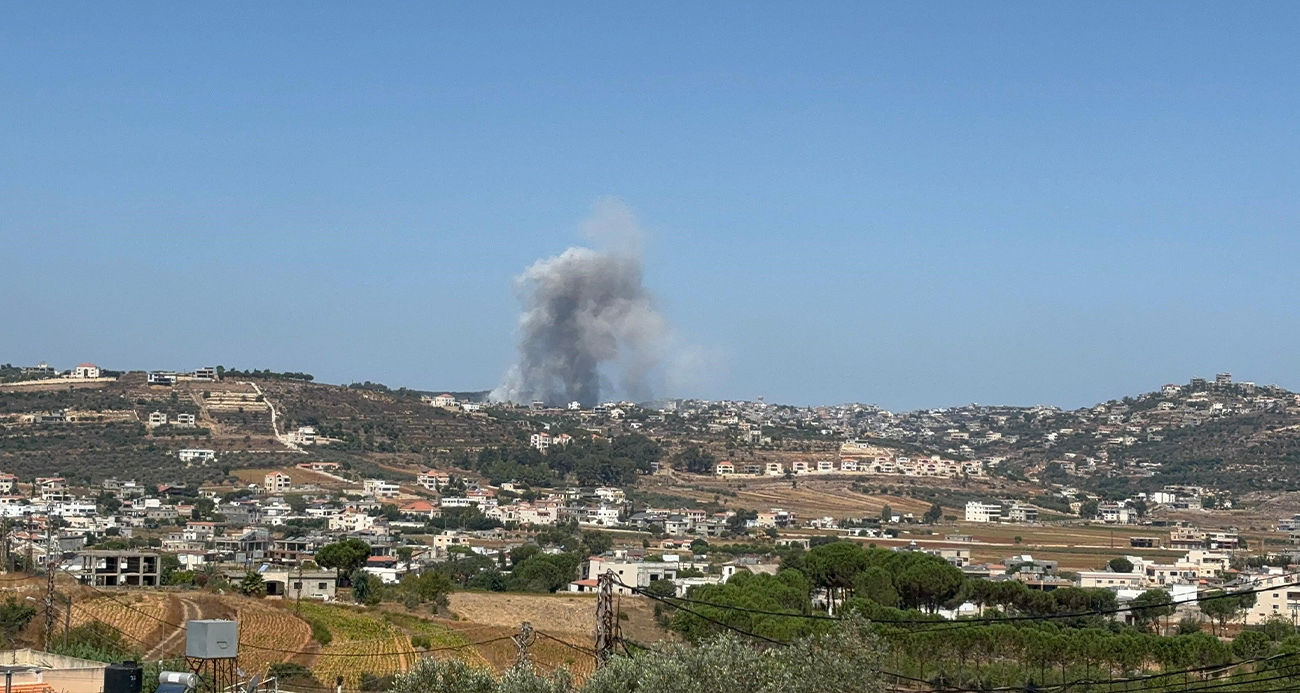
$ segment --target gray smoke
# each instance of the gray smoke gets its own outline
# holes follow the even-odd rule
[[[525,403],[538,400],[557,406],[576,400],[587,407],[601,402],[603,369],[617,373],[622,394],[639,402],[650,398],[648,379],[662,360],[669,333],[667,322],[659,312],[643,283],[640,233],[630,209],[615,199],[598,200],[583,227],[584,234],[600,248],[572,247],[557,256],[537,261],[515,279],[516,291],[524,307],[519,324],[518,360],[491,396],[492,400]]]

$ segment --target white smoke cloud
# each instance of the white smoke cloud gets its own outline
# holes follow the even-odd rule
[[[516,291],[524,307],[519,322],[518,359],[490,398],[495,401],[526,402],[540,400],[554,406],[577,400],[586,406],[597,404],[610,388],[603,375],[603,369],[615,373],[622,395],[641,402],[652,397],[650,384],[663,361],[671,338],[671,329],[643,283],[642,234],[631,210],[616,198],[602,198],[593,205],[590,215],[582,225],[582,234],[598,248],[572,247],[557,256],[537,261],[515,279]]]

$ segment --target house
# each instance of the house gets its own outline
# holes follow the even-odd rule
[[[382,479],[365,479],[363,482],[363,489],[364,493],[378,500],[383,500],[395,498],[401,494],[400,487],[397,483]]]
[[[105,687],[106,671],[111,664],[25,648],[21,649],[0,651],[0,668],[6,672],[5,689],[14,693],[100,693]]]
[[[420,519],[430,519],[441,515],[440,507],[426,500],[417,500],[400,507],[399,512],[404,516]]]
[[[168,417],[166,413],[155,411],[149,414],[148,418],[147,425],[151,427],[156,427],[166,425],[168,422]]]
[[[1300,616],[1300,588],[1295,587],[1295,573],[1286,573],[1283,569],[1273,568],[1269,573],[1249,576],[1243,579],[1241,587],[1256,590],[1254,605],[1245,612],[1244,621],[1247,626],[1258,626],[1273,618],[1281,617],[1293,624]]]
[[[172,386],[176,384],[177,380],[177,374],[173,372],[159,371],[148,372],[147,379],[147,384],[151,385]]]
[[[1002,508],[1001,504],[993,503],[988,503],[981,501],[969,501],[965,507],[965,520],[968,522],[978,522],[985,523],[998,521],[1001,517],[1002,513]]]
[[[183,462],[210,462],[216,460],[216,451],[208,449],[183,449],[178,452],[178,458]]]
[[[38,477],[35,481],[36,492],[42,501],[51,502],[61,502],[71,500],[66,481],[63,477]]]
[[[308,537],[294,536],[274,540],[269,551],[269,558],[276,563],[299,564],[307,560],[313,559],[315,551],[322,545],[322,541]]]
[[[715,468],[715,474],[719,476],[732,475],[735,473],[735,467],[733,463],[729,462],[719,462]]]
[[[1141,573],[1121,573],[1106,571],[1078,571],[1077,585],[1082,588],[1140,589],[1146,587],[1146,576]]]
[[[195,414],[184,413],[176,415],[173,421],[173,426],[180,428],[193,428],[197,425]]]
[[[18,479],[16,475],[10,474],[0,474],[0,495],[9,495],[14,494],[17,488]]]
[[[195,380],[210,381],[216,381],[219,379],[217,371],[215,367],[200,367],[194,371],[192,376]]]
[[[607,572],[612,572],[617,580],[613,587],[615,594],[621,595],[634,593],[631,588],[644,588],[659,580],[674,580],[680,567],[676,561],[637,561],[617,556],[610,558],[599,556],[591,557],[583,567],[580,579],[569,585],[569,592],[579,592],[586,591],[581,583],[586,580],[595,580]],[[663,558],[676,558],[676,555],[670,554]]]
[[[317,441],[317,432],[315,428],[311,426],[302,426],[288,434],[288,442],[293,445],[314,445]]]
[[[417,476],[417,482],[420,487],[433,491],[436,491],[450,483],[450,475],[441,473],[434,470],[428,470]]]
[[[785,472],[784,466],[779,462],[769,462],[764,465],[764,474],[768,476],[783,476]]]
[[[530,446],[539,450],[545,450],[549,448],[552,442],[551,436],[545,432],[540,432],[530,435],[529,442]]]
[[[431,398],[431,402],[432,406],[448,409],[453,409],[457,407],[457,400],[452,394],[444,393],[435,396]]]
[[[264,478],[264,490],[270,494],[281,494],[287,492],[292,486],[292,478],[287,474],[280,471],[276,471],[271,473],[266,474]]]
[[[82,363],[72,370],[70,377],[78,379],[95,379],[101,377],[101,369],[96,365],[89,363]]]
[[[266,596],[281,596],[286,599],[295,600],[300,598],[333,601],[337,595],[337,580],[333,571],[318,570],[282,569],[271,568],[261,571],[266,585]]]

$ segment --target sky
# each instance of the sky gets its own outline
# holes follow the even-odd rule
[[[1219,372],[1300,390],[1300,193],[1300,6],[1295,3],[260,3],[67,3],[0,3],[0,362],[70,367],[86,360],[113,369],[191,369],[201,365],[305,371],[326,382],[373,381],[421,389],[484,390],[496,386],[514,359],[520,306],[511,280],[531,264],[583,242],[579,229],[596,201],[614,197],[633,211],[644,234],[645,282],[695,368],[658,395],[810,404],[860,401],[900,410],[977,403],[1079,406]]]

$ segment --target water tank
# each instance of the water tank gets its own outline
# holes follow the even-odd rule
[[[126,661],[121,663],[111,663],[104,669],[104,680],[103,693],[141,693],[143,681],[143,668],[135,661]]]
[[[232,620],[189,620],[186,625],[186,657],[209,659],[235,658],[238,653],[238,624]]]

